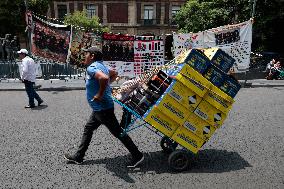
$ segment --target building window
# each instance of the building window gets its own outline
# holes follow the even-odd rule
[[[174,18],[174,17],[180,9],[182,7],[178,6],[172,6],[172,11],[171,15],[172,13],[172,18]]]
[[[91,17],[96,16],[96,8],[94,4],[87,4],[86,6],[86,10],[88,18],[93,18]]]
[[[145,5],[144,8],[144,19],[153,19],[153,11],[154,13],[153,9],[154,11],[153,5]]]
[[[145,5],[144,8],[144,25],[153,25],[153,19],[154,9],[153,5]]]
[[[171,25],[176,25],[177,24],[174,19],[175,17],[175,16],[180,9],[182,7],[178,6],[172,6],[171,17]]]
[[[64,19],[65,15],[66,17],[67,11],[67,5],[57,5],[58,11],[58,18],[61,19],[59,20]]]
[[[107,19],[108,23],[128,23],[128,4],[126,3],[107,3]]]

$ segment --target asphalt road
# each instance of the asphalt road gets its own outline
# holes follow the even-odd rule
[[[73,152],[80,139],[83,127],[91,111],[86,102],[84,91],[76,91],[56,92],[40,91],[39,93],[45,101],[45,106],[32,110],[23,108],[27,102],[25,91],[18,91],[0,92],[0,142],[1,146],[0,155],[0,188],[239,188],[284,188],[284,97],[284,88],[244,88],[238,93],[234,106],[222,128],[217,131],[208,143],[204,146],[187,171],[179,173],[171,171],[167,163],[167,156],[160,150],[160,137],[142,126],[129,134],[145,155],[145,161],[139,170],[129,171],[125,166],[129,156],[127,151],[108,131],[103,125],[95,133],[86,157],[87,161],[82,165],[67,164],[63,157],[65,151]],[[121,113],[120,107],[116,105],[116,114],[120,119]]]

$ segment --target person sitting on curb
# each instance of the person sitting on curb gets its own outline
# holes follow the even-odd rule
[[[283,74],[283,69],[282,69],[280,61],[277,61],[271,69],[272,76],[271,79],[275,79],[276,80],[281,79],[280,75],[281,77]]]
[[[275,59],[273,59],[267,64],[266,68],[265,73],[266,71],[266,78],[267,80],[271,80],[273,74],[271,72],[272,67],[273,68],[275,63],[276,63]]]

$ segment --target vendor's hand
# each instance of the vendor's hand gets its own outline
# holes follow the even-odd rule
[[[116,81],[118,81],[122,78],[119,76],[117,76],[115,80]]]
[[[91,101],[95,101],[99,102],[102,101],[102,96],[95,95]]]

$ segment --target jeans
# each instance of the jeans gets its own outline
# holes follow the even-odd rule
[[[34,99],[35,99],[39,102],[43,101],[42,100],[36,92],[34,88],[34,82],[28,81],[29,80],[24,80],[25,88],[27,94],[29,99],[29,105],[31,106],[35,106]]]
[[[76,155],[79,159],[84,157],[92,138],[93,132],[95,130],[102,124],[104,124],[108,129],[111,133],[112,135],[119,139],[128,150],[134,158],[138,157],[142,154],[138,149],[137,147],[133,142],[132,140],[127,134],[123,135],[120,134],[124,131],[123,130],[120,126],[116,117],[114,113],[114,108],[109,109],[100,111],[93,111],[89,119],[84,128],[82,139],[77,152]]]

